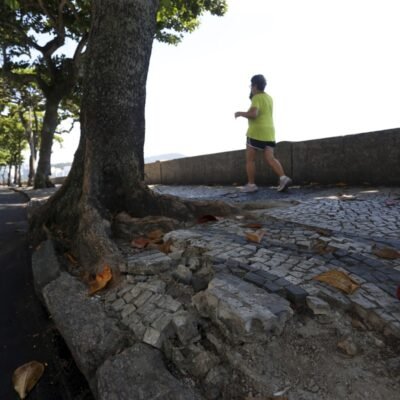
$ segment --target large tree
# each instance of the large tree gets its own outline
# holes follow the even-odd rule
[[[2,49],[2,64],[1,71],[7,80],[16,84],[36,82],[46,99],[44,120],[42,126],[38,165],[35,177],[35,188],[53,186],[49,178],[51,171],[51,152],[55,130],[59,122],[59,107],[61,102],[73,93],[78,80],[82,57],[86,43],[89,24],[89,0],[4,0],[0,4],[0,42]],[[63,55],[60,51],[68,39],[75,44],[75,50],[72,56]],[[21,68],[31,67],[28,73],[20,73]]]
[[[34,220],[33,231],[38,242],[42,239],[43,228],[68,241],[74,253],[87,270],[93,272],[107,262],[113,267],[118,263],[118,251],[110,236],[114,216],[123,211],[134,217],[144,217],[150,215],[167,215],[187,220],[204,212],[204,204],[180,201],[175,198],[159,196],[147,188],[142,179],[143,147],[145,132],[145,114],[146,82],[153,41],[156,35],[164,35],[169,38],[182,14],[193,23],[188,29],[193,29],[197,18],[205,9],[221,15],[227,6],[224,1],[164,1],[161,8],[158,0],[93,0],[92,21],[87,49],[81,115],[81,136],[70,174],[62,187],[39,212]],[[162,14],[168,12],[177,18],[170,18],[171,23],[165,24]],[[222,204],[216,204],[217,208],[221,211]]]
[[[25,133],[25,138],[28,143],[30,152],[29,161],[28,187],[32,185],[35,174],[38,145],[40,141],[40,133],[43,123],[44,99],[41,93],[38,89],[35,83],[29,83],[14,81],[12,85],[0,76],[1,89],[0,92],[0,108],[2,112],[1,118],[11,114],[18,118],[24,129]],[[30,73],[21,69],[20,74]]]

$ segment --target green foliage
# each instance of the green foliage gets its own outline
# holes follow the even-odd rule
[[[27,144],[25,136],[25,131],[23,126],[19,120],[16,113],[11,112],[7,115],[0,115],[1,122],[0,127],[0,146],[1,150],[0,157],[0,163],[7,164],[20,165],[23,161],[22,152]]]
[[[0,77],[0,134],[1,162],[8,164],[18,164],[22,162],[22,151],[26,146],[28,140],[34,140],[36,144],[39,143],[39,134],[43,123],[44,105],[44,99],[41,93],[35,84],[18,83],[12,86]],[[22,75],[24,71],[16,71]]]
[[[159,41],[177,45],[182,39],[184,33],[189,33],[195,30],[199,25],[199,17],[206,12],[210,12],[211,14],[220,16],[224,15],[227,10],[227,4],[225,0],[160,0],[160,4],[157,16],[157,32],[156,37]]]

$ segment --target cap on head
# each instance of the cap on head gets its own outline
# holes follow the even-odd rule
[[[267,82],[264,76],[260,74],[258,75],[256,75],[251,78],[251,84],[257,87],[258,90],[263,91],[264,91],[265,88],[267,84]]]

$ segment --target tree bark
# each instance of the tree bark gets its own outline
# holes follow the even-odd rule
[[[36,156],[37,152],[36,143],[36,133],[33,129],[32,125],[32,111],[29,107],[29,120],[28,141],[30,150],[29,165],[28,186],[32,186],[36,172]]]
[[[39,155],[39,159],[34,181],[34,188],[42,188],[54,186],[49,177],[51,174],[51,156],[54,133],[58,124],[58,108],[62,98],[62,94],[59,93],[59,89],[55,88],[54,90],[54,94],[47,97],[45,113],[41,133],[41,141]]]
[[[204,211],[203,204],[198,208],[189,202],[183,202],[170,196],[162,197],[150,191],[143,182],[143,149],[145,133],[145,114],[146,82],[153,40],[155,34],[158,0],[93,0],[92,24],[88,44],[81,113],[81,138],[69,176],[63,186],[46,204],[33,221],[32,228],[37,240],[42,238],[39,233],[44,231],[39,229],[44,225],[52,232],[62,231],[63,238],[67,238],[74,253],[87,271],[96,272],[106,263],[116,270],[119,260],[119,253],[114,242],[110,240],[113,217],[123,210],[136,218],[151,215],[165,215],[187,220]]]

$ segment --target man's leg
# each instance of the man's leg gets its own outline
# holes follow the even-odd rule
[[[255,170],[256,150],[253,148],[248,146],[246,150],[246,169],[248,180],[248,184],[254,184],[255,182]]]
[[[280,192],[284,191],[290,186],[292,182],[291,178],[287,177],[284,172],[283,168],[278,159],[277,160],[274,156],[273,148],[269,147],[266,147],[264,151],[264,157],[266,162],[270,165],[273,170],[279,177],[279,185],[277,189]]]
[[[275,158],[273,148],[271,147],[266,147],[264,151],[264,157],[265,161],[273,170],[278,177],[281,177],[285,175],[283,168],[278,159]]]

